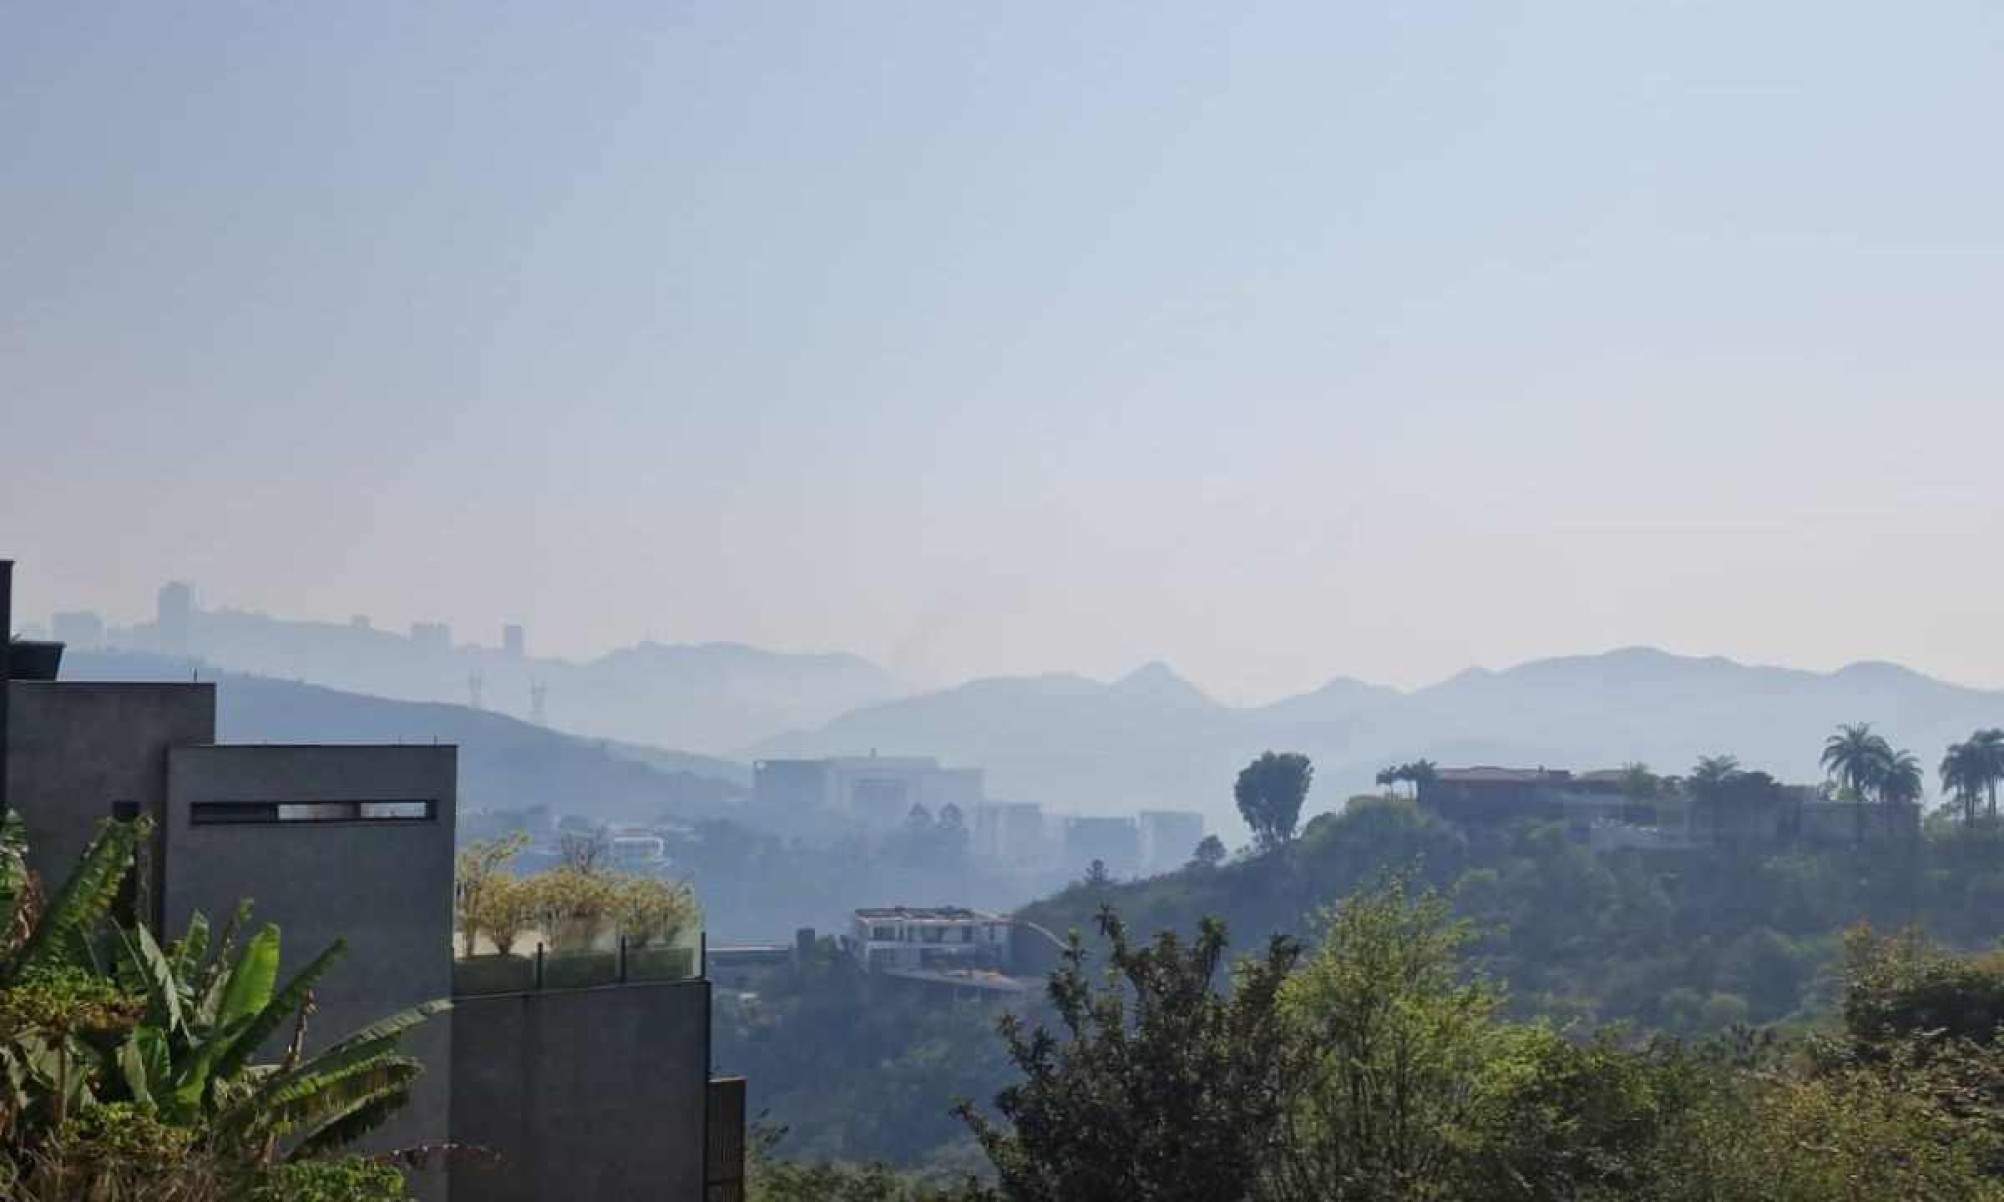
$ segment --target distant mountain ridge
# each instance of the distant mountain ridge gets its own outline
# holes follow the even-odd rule
[[[460,811],[548,806],[554,814],[572,813],[608,821],[651,821],[669,812],[691,819],[732,811],[749,789],[749,769],[731,761],[658,749],[621,746],[544,729],[501,714],[442,703],[400,701],[247,674],[200,671],[200,679],[217,683],[218,739],[230,742],[435,742],[456,744],[460,750]],[[65,655],[63,680],[179,681],[190,679],[187,661],[140,654],[79,652]]]
[[[991,678],[857,709],[817,728],[760,742],[753,754],[920,753],[987,768],[990,794],[1084,812],[1121,812],[1152,805],[1199,809],[1215,829],[1238,830],[1229,792],[1237,768],[1267,748],[1301,750],[1315,759],[1318,779],[1309,809],[1325,809],[1370,786],[1377,767],[1424,756],[1440,762],[1599,767],[1640,760],[1662,771],[1683,771],[1701,755],[1725,753],[1794,781],[1818,779],[1821,740],[1839,722],[1868,721],[1932,766],[1946,744],[1979,726],[2004,726],[2004,693],[1950,684],[1897,665],[1867,662],[1824,673],[1630,647],[1602,653],[1535,660],[1503,670],[1474,669],[1409,692],[1340,677],[1313,691],[1261,706],[1240,708],[1220,704],[1158,662],[1111,683],[1069,675]]]
[[[1237,768],[1264,749],[1300,749],[1318,765],[1311,812],[1368,788],[1378,767],[1425,756],[1442,764],[1493,763],[1590,767],[1640,760],[1662,771],[1683,771],[1700,755],[1725,753],[1793,780],[1816,779],[1821,740],[1838,722],[1869,721],[1932,767],[1948,742],[1979,726],[2004,726],[2004,693],[1949,684],[1900,665],[1866,660],[1826,673],[1636,647],[1534,660],[1499,670],[1476,668],[1409,692],[1340,675],[1299,695],[1256,706],[1226,706],[1159,660],[1107,682],[1069,673],[984,678],[912,695],[889,673],[857,655],[771,652],[737,643],[639,644],[580,663],[512,655],[488,647],[434,645],[360,625],[297,623],[228,611],[196,613],[192,635],[228,651],[212,661],[253,681],[310,680],[386,703],[447,702],[482,690],[483,708],[442,707],[487,718],[527,713],[532,687],[544,687],[550,721],[599,753],[663,773],[748,785],[748,767],[667,747],[739,759],[837,754],[917,754],[986,769],[989,795],[1084,813],[1121,813],[1153,807],[1200,809],[1216,830],[1239,831],[1229,792]],[[186,657],[164,661],[186,672]],[[123,632],[144,640],[151,627]]]
[[[466,703],[523,718],[535,717],[539,696],[545,721],[555,728],[647,746],[668,746],[721,754],[781,730],[820,724],[848,710],[904,693],[906,688],[884,669],[854,654],[778,652],[730,642],[675,644],[644,642],[580,662],[515,653],[502,648],[455,642],[443,625],[406,634],[376,628],[360,617],[347,624],[294,620],[232,609],[192,610],[171,637],[156,621],[106,631],[107,648],[203,661],[223,670],[286,679],[403,701]]]

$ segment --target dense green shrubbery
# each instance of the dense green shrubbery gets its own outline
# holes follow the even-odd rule
[[[995,1099],[995,1118],[971,1104],[959,1108],[993,1166],[989,1179],[927,1186],[882,1167],[761,1165],[752,1196],[765,1202],[828,1198],[857,1202],[1658,1202],[1865,1202],[1880,1199],[2004,1202],[2004,1051],[1994,1019],[2004,990],[2004,959],[1954,956],[1911,933],[1883,938],[1860,926],[1845,937],[1840,1025],[1810,1036],[1782,1037],[1745,1030],[1695,1043],[1604,1030],[1596,1034],[1508,1017],[1501,988],[1474,971],[1463,955],[1472,933],[1443,896],[1393,880],[1326,911],[1312,955],[1282,936],[1227,976],[1222,928],[1208,920],[1189,943],[1165,932],[1138,946],[1110,910],[1098,918],[1107,954],[1103,973],[1076,937],[1051,981],[1048,1020],[1002,1024],[1015,1075]]]
[[[1497,829],[1465,829],[1432,816],[1408,800],[1364,797],[1341,813],[1318,816],[1294,843],[1261,856],[1127,884],[1075,887],[1023,910],[1023,916],[1055,930],[1088,929],[1097,906],[1111,903],[1138,929],[1192,930],[1201,915],[1219,915],[1236,931],[1304,934],[1317,908],[1390,866],[1403,866],[1450,897],[1457,912],[1475,923],[1474,957],[1484,970],[1509,985],[1517,1013],[1633,1024],[1679,1035],[1719,1030],[1736,1023],[1800,1023],[1827,1009],[1834,997],[1838,934],[1850,924],[1917,925],[1955,946],[1982,946],[2004,929],[2004,838],[1994,828],[1935,825],[1911,846],[1723,848],[1696,852],[1593,854],[1554,824],[1523,822]]]

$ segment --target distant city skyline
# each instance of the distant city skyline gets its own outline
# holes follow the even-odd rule
[[[1267,701],[1341,675],[1411,687],[1463,670],[1631,644],[1815,669],[1884,659],[1965,684],[2004,687],[1996,598],[2004,595],[2004,340],[2004,161],[1968,138],[1970,122],[2004,107],[2004,7],[1964,0],[1913,9],[1815,4],[1616,6],[1573,0],[1507,5],[876,6],[691,4],[346,6],[17,7],[4,18],[0,250],[0,552],[21,559],[20,612],[87,607],[129,623],[167,578],[195,581],[204,603],[397,629],[436,619],[488,640],[521,621],[532,652],[578,659],[645,639],[857,652],[919,685],[1066,669],[1108,679],[1159,658],[1223,701]]]
[[[515,656],[581,665],[607,654],[644,645],[740,645],[763,651],[798,655],[847,654],[887,667],[864,651],[846,647],[784,647],[755,644],[735,639],[701,640],[643,639],[575,654],[548,652],[528,641],[531,633],[521,623],[505,622],[491,631],[469,630],[445,617],[386,624],[368,614],[352,613],[345,619],[279,613],[251,605],[209,604],[192,582],[173,580],[162,585],[188,585],[196,612],[236,615],[284,623],[304,623],[349,630],[365,621],[368,632],[420,641],[447,639],[433,646],[510,655],[508,636],[513,630],[525,641]],[[1718,657],[1749,667],[1777,667],[1825,674],[1861,664],[1891,663],[1951,684],[1975,688],[1998,687],[1929,671],[1918,666],[1874,657],[1856,657],[1826,664],[1797,664],[1731,656],[1703,650],[1680,650],[1649,642],[1569,649],[1502,663],[1471,663],[1439,676],[1407,683],[1340,672],[1327,673],[1302,688],[1271,695],[1239,697],[1212,688],[1165,657],[1155,656],[1109,672],[1094,673],[1071,667],[1052,668],[1047,672],[1082,675],[1110,683],[1164,666],[1219,703],[1250,708],[1298,697],[1338,678],[1410,692],[1439,684],[1469,671],[1503,672],[1530,664],[1568,658],[1590,659],[1624,651],[1651,651],[1688,659]],[[60,614],[86,613],[105,622],[106,631],[139,629],[155,625],[156,615],[150,612],[127,619],[87,607],[60,607],[44,617],[17,615],[17,627],[44,635],[52,633],[53,619]],[[1042,674],[1003,672],[936,680],[904,678],[900,682],[914,692],[933,691],[981,679]]]

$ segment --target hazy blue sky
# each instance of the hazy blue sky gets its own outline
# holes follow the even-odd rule
[[[859,650],[920,681],[1067,667],[1105,676],[1161,656],[1226,699],[1264,698],[1343,673],[1408,684],[1480,664],[1636,642],[1816,667],[1881,656],[1971,682],[2004,686],[2004,155],[2004,5],[1969,3],[896,4],[495,4],[0,4],[0,545],[25,561],[22,604],[140,616],[165,577],[194,579],[204,602],[390,625],[445,616],[467,637],[522,619],[537,649],[581,655],[645,637]]]

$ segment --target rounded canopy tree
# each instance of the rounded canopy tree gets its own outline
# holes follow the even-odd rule
[[[1262,850],[1271,849],[1291,840],[1298,824],[1301,809],[1312,782],[1312,764],[1306,755],[1267,751],[1239,773],[1234,790],[1238,809]]]

